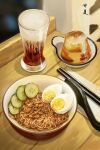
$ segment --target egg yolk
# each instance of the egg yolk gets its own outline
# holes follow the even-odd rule
[[[54,100],[52,104],[52,108],[56,110],[61,110],[64,106],[64,100],[62,98],[58,98]]]
[[[48,91],[46,91],[43,96],[43,99],[48,102],[50,102],[56,95],[56,93],[54,91],[50,90]]]

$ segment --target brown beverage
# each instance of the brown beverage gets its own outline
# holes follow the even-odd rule
[[[42,42],[36,42],[26,41],[22,44],[24,44],[24,47],[25,51],[23,59],[26,64],[32,66],[36,66],[42,64],[40,63],[45,61],[44,55],[43,57],[43,53],[44,43]]]
[[[47,14],[42,10],[32,9],[30,9],[25,11],[20,14],[18,19],[19,23],[20,34],[21,34],[24,50],[24,54],[22,59],[21,60],[21,64],[22,68],[26,70],[27,71],[32,72],[36,72],[40,71],[44,69],[46,65],[46,62],[43,54],[44,44],[46,39],[49,23],[49,18]]]

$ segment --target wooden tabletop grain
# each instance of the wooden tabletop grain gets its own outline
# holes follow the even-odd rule
[[[50,75],[56,77],[58,77],[57,68],[62,67],[68,70],[68,67],[62,62],[58,59],[55,52],[55,48],[51,45],[51,41],[53,37],[58,35],[63,36],[65,35],[63,34],[55,31],[55,21],[54,17],[51,17],[51,21],[50,25],[47,39],[46,44],[44,50],[44,54],[46,58],[47,64],[46,68],[42,71],[38,73],[29,73],[23,70],[22,69],[20,65],[20,60],[22,56],[23,52],[23,50],[21,40],[19,34],[5,42],[0,45],[0,150],[100,150],[100,133],[94,129],[93,129],[88,120],[84,117],[78,112],[76,114],[73,120],[67,128],[62,132],[58,135],[50,139],[43,141],[38,141],[26,138],[21,135],[13,129],[13,128],[7,120],[4,115],[2,108],[2,104],[3,96],[8,87],[17,80],[23,77],[35,74],[43,74]],[[100,43],[96,43],[98,49],[98,53],[95,59],[87,66],[83,68],[79,69],[71,69],[81,75],[93,83],[99,86],[100,86],[100,50],[99,52],[100,47]]]

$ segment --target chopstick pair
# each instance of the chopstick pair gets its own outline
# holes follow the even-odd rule
[[[58,71],[58,72],[66,78],[67,78],[73,83],[77,85],[84,91],[87,96],[93,100],[96,104],[100,105],[100,97],[99,97],[94,93],[91,91],[86,87],[79,81],[78,81],[72,76],[62,68],[60,68],[56,70]]]

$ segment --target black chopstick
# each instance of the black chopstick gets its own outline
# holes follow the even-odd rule
[[[99,97],[94,93],[91,91],[86,87],[79,81],[77,80],[67,72],[62,68],[60,68],[56,70],[58,71],[58,72],[66,78],[72,79],[70,80],[75,83],[77,84],[75,85],[80,85],[78,86],[82,88],[82,89],[88,97],[92,99],[93,101],[99,105],[100,105],[100,97]]]

